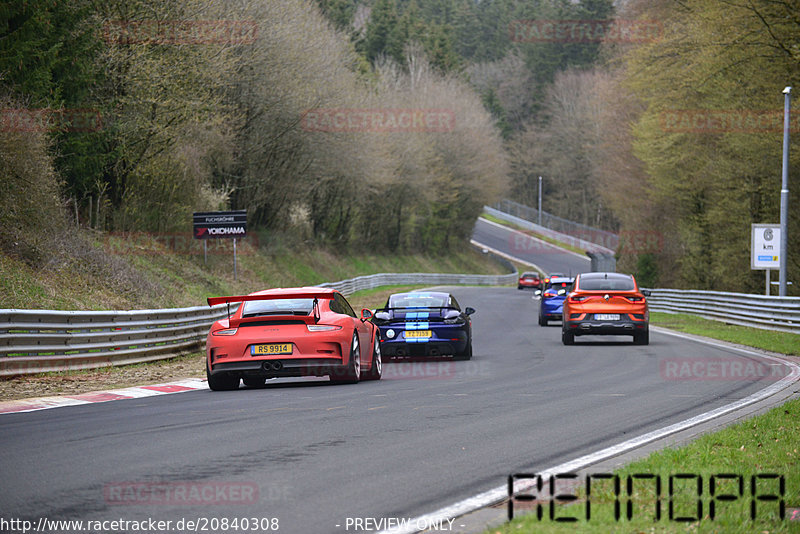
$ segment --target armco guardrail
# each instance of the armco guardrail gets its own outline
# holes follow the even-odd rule
[[[213,307],[203,306],[174,309],[119,311],[65,311],[0,309],[0,377],[41,372],[97,368],[113,365],[137,363],[170,357],[196,348],[205,336],[211,323],[227,315],[227,305]]]
[[[383,273],[374,275],[364,276],[333,283],[318,284],[322,287],[334,288],[347,295],[357,291],[391,285],[503,285],[517,282],[518,275],[516,271],[505,275],[479,275],[457,274],[411,273]]]
[[[531,230],[545,236],[565,244],[587,251],[613,256],[615,251],[592,241],[588,241],[574,236],[562,233],[510,214],[496,209],[489,206],[484,206],[484,211],[492,216],[526,229]]]
[[[609,249],[616,250],[619,244],[619,236],[611,232],[572,221],[551,214],[542,210],[541,228],[545,228],[563,235],[568,235],[581,240],[591,242]],[[539,221],[539,214],[537,209],[507,199],[503,199],[495,204],[494,208],[505,213],[530,222]]]
[[[173,309],[123,311],[64,311],[0,309],[0,377],[54,371],[86,369],[143,362],[171,357],[200,348],[212,322],[227,315],[227,305],[213,307],[203,306]],[[506,275],[480,275],[413,273],[409,274],[383,273],[320,285],[334,288],[347,295],[359,290],[389,285],[439,285],[443,284],[498,285],[515,283],[518,275],[516,271]]]
[[[652,289],[649,299],[649,310],[657,311],[692,314],[733,324],[773,330],[800,333],[800,297],[775,297],[737,293],[697,290]]]

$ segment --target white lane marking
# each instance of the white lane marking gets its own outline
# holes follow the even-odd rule
[[[508,231],[516,233],[525,236],[530,239],[537,241],[549,247],[558,249],[559,250],[576,256],[587,261],[591,261],[586,256],[564,248],[536,237],[530,235],[510,227],[479,217],[479,219],[486,223]]]
[[[656,332],[683,338],[692,341],[756,356],[768,359],[791,368],[791,373],[769,386],[743,399],[632,439],[578,458],[536,473],[545,478],[556,474],[573,472],[599,462],[619,455],[670,435],[704,423],[762,400],[786,388],[800,378],[800,366],[790,361],[736,347],[732,347],[667,331],[656,327]],[[427,524],[449,520],[496,503],[506,498],[508,494],[508,488],[505,484],[409,521],[406,525]],[[382,531],[378,534],[413,534],[420,531],[408,525]],[[515,492],[524,491],[533,487],[534,481],[516,481]]]

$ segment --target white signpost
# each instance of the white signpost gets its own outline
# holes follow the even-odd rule
[[[781,234],[780,225],[776,224],[751,224],[751,270],[765,270],[766,274],[766,295],[770,295],[770,270],[780,270],[780,252]]]

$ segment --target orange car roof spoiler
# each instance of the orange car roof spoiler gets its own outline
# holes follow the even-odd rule
[[[334,292],[328,290],[324,291],[303,291],[257,295],[224,296],[207,298],[208,306],[213,306],[219,304],[242,302],[248,301],[271,300],[294,298],[305,298],[328,299],[333,299]]]

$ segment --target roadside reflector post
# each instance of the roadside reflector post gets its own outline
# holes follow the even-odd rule
[[[237,281],[237,259],[236,238],[233,238],[233,258],[234,276],[234,280]]]
[[[204,265],[207,265],[207,240],[203,240],[204,252]]]

